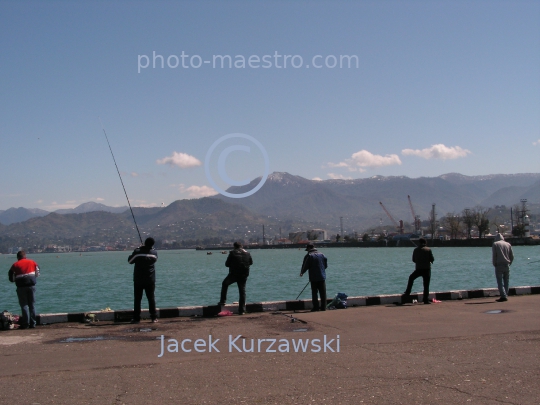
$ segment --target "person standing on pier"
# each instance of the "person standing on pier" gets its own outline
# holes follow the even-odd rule
[[[419,238],[419,246],[414,249],[412,259],[415,264],[415,270],[409,277],[408,284],[404,294],[407,298],[410,295],[414,281],[419,277],[423,277],[423,304],[432,304],[429,300],[429,290],[431,274],[431,265],[434,261],[434,257],[431,249],[427,246],[427,242],[425,238]]]
[[[234,242],[234,249],[230,251],[225,263],[225,266],[229,268],[229,273],[223,281],[222,284],[220,301],[217,305],[225,305],[227,297],[228,286],[234,283],[237,283],[239,294],[239,299],[238,314],[243,315],[246,311],[246,285],[249,274],[250,267],[253,263],[250,253],[243,249],[241,242]]]
[[[9,279],[11,282],[15,282],[17,289],[17,294],[22,313],[21,319],[19,323],[19,329],[34,328],[36,325],[35,302],[35,291],[36,279],[40,274],[39,267],[35,261],[26,258],[26,251],[19,251],[17,254],[17,261],[11,267],[8,273]]]
[[[492,246],[492,263],[495,268],[495,273],[498,287],[500,294],[500,298],[495,301],[504,302],[508,300],[510,266],[514,259],[514,257],[511,244],[505,241],[503,236],[500,233],[495,236],[493,245]]]
[[[155,300],[155,263],[158,258],[157,251],[153,248],[155,241],[150,237],[145,240],[144,245],[134,250],[132,254],[128,258],[129,264],[135,264],[133,277],[134,285],[134,317],[132,323],[140,323],[141,304],[143,293],[145,291],[149,306],[149,310],[152,322],[157,322],[157,316]]]
[[[325,282],[326,278],[327,258],[315,248],[313,244],[308,243],[305,250],[308,252],[304,258],[300,274],[301,278],[306,271],[309,271],[309,279],[312,291],[312,303],[313,305],[312,312],[321,311],[325,311],[327,303],[326,284]],[[321,303],[319,304],[318,296],[320,296]]]

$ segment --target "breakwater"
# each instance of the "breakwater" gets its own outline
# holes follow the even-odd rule
[[[38,316],[38,325],[71,322],[84,322],[88,320],[88,315],[92,314],[93,321],[129,322],[133,317],[133,310],[119,310],[117,311],[96,311],[73,313],[42,314]],[[181,317],[210,317],[217,316],[220,311],[225,310],[238,314],[238,305],[233,305],[218,306],[220,305],[158,308],[158,317],[163,319]],[[402,294],[397,294],[353,297],[349,297],[347,301],[349,307],[381,305],[401,305],[407,303],[413,298],[419,302],[423,301],[423,293],[412,293],[405,303]],[[312,309],[312,300],[299,300],[297,301],[275,301],[252,303],[247,304],[247,313],[285,311],[299,311]],[[429,294],[429,299],[441,301],[496,297],[500,295],[496,288],[485,288],[472,290],[460,290],[441,292],[434,292]],[[510,288],[509,297],[521,295],[540,294],[540,286],[522,286]],[[142,318],[150,318],[148,310],[142,310]],[[327,302],[331,302],[331,297]]]
[[[408,248],[418,246],[417,240],[399,239],[401,240],[360,241],[350,242],[313,243],[319,248],[372,248],[393,247]],[[493,243],[493,238],[472,238],[470,239],[453,239],[449,240],[433,239],[427,239],[428,247],[490,247]],[[298,243],[293,244],[259,245],[251,245],[247,249],[305,249],[306,243],[298,244]],[[513,246],[533,246],[540,245],[540,238],[528,237],[530,238],[504,238]],[[232,249],[232,245],[224,246],[209,246],[196,248],[197,250],[212,251],[218,250],[221,251],[227,251]]]

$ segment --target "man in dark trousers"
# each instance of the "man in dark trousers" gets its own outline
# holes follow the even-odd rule
[[[313,244],[308,243],[305,250],[308,252],[304,258],[300,274],[301,278],[306,271],[309,271],[309,280],[311,284],[312,294],[312,303],[313,305],[312,312],[319,311],[325,311],[327,303],[326,286],[325,282],[326,278],[327,258],[321,253],[316,250]],[[320,295],[321,303],[319,306],[318,296]]]
[[[414,272],[409,277],[408,283],[405,293],[404,291],[405,299],[407,299],[411,292],[414,281],[419,277],[423,278],[424,291],[423,292],[423,304],[432,304],[429,300],[429,289],[431,274],[431,265],[434,261],[434,257],[431,250],[427,245],[426,239],[420,237],[419,242],[419,246],[415,248],[413,252],[412,261],[416,264]]]
[[[145,241],[144,245],[134,250],[132,254],[128,258],[129,264],[135,264],[133,276],[134,286],[134,316],[132,323],[140,323],[141,304],[143,293],[145,291],[149,306],[149,310],[152,322],[157,322],[157,316],[155,300],[155,263],[158,258],[157,252],[153,247],[155,242],[153,238],[149,237]]]
[[[16,283],[17,289],[17,294],[22,313],[22,316],[19,323],[19,329],[34,328],[36,325],[35,302],[35,291],[36,279],[39,275],[39,266],[33,260],[27,259],[25,251],[19,251],[17,254],[18,261],[13,264],[8,272],[9,280]]]
[[[237,283],[239,294],[239,301],[238,314],[243,315],[246,311],[246,285],[250,267],[253,263],[250,253],[243,249],[241,242],[234,242],[234,249],[230,251],[226,261],[225,266],[229,268],[229,273],[222,282],[221,297],[218,305],[225,305],[227,297],[228,286],[234,283]]]

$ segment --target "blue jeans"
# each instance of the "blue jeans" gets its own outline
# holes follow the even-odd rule
[[[509,275],[510,271],[509,266],[501,267],[495,267],[495,273],[498,287],[501,298],[507,298],[509,290]]]
[[[22,327],[36,327],[35,302],[35,286],[29,286],[27,287],[17,287],[17,292],[18,298],[22,313],[22,318],[19,323]]]

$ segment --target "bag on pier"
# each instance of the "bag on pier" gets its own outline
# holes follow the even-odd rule
[[[5,330],[14,329],[14,325],[17,320],[16,317],[6,310],[1,313],[0,314],[0,328],[1,330]]]
[[[327,306],[328,309],[346,309],[347,307],[347,300],[348,296],[344,293],[337,293],[335,297],[333,299]]]

